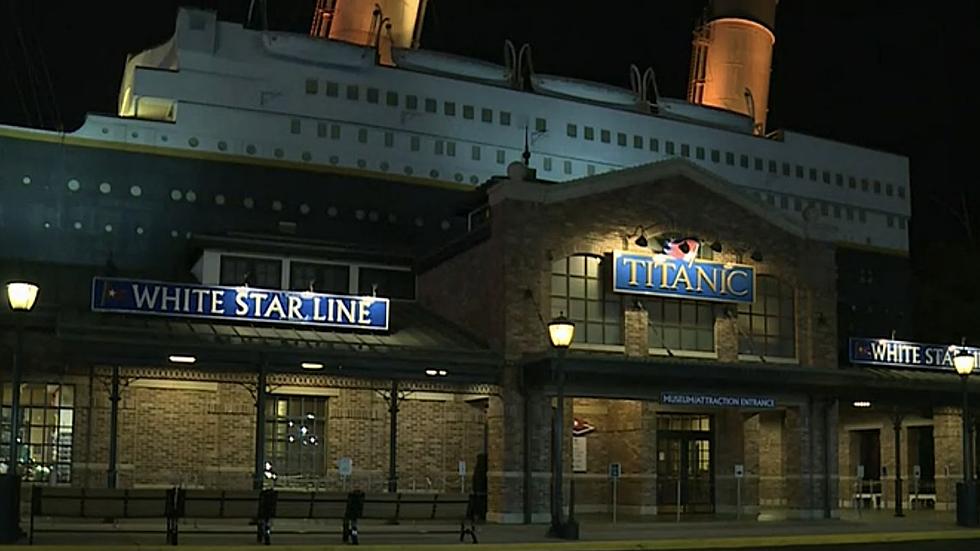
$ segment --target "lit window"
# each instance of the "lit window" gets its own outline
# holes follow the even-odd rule
[[[326,425],[327,415],[327,399],[323,397],[272,395],[266,403],[265,453],[267,461],[271,467],[270,471],[279,477],[279,481],[323,478],[327,473],[326,449],[327,445]]]
[[[72,482],[74,402],[75,387],[71,385],[35,383],[31,382],[21,384],[18,439],[20,440],[18,461],[28,467],[23,480],[38,483],[65,484]],[[12,387],[8,381],[0,385],[0,393],[3,413],[2,417],[0,445],[0,464],[9,465],[10,412],[12,399]]]
[[[493,123],[493,113],[492,109],[482,108],[481,111],[481,121],[485,123]]]
[[[551,293],[551,305],[552,317],[564,314],[577,324],[573,342],[577,344],[592,344],[623,345],[623,312],[621,299],[611,291],[610,277],[603,277],[609,268],[599,257],[576,255],[552,262]]]
[[[650,347],[674,351],[679,350],[709,352],[715,351],[714,330],[714,322],[723,307],[709,302],[663,298],[652,298],[641,301],[648,314],[648,334]]]
[[[638,135],[634,135],[633,140],[633,147],[636,149],[643,149],[644,142],[643,137]]]
[[[627,135],[623,133],[617,133],[617,144],[620,146],[625,147],[627,144]]]
[[[546,119],[542,118],[535,118],[535,128],[537,132],[547,132],[547,123]]]
[[[572,137],[573,138],[577,137],[577,127],[575,124],[569,123],[568,122],[566,132],[568,137]]]
[[[594,135],[594,128],[589,126],[585,126],[587,127],[584,127],[584,139],[589,141],[593,141],[595,136]]]
[[[610,143],[611,141],[611,134],[609,130],[605,129],[601,129],[600,132],[600,141],[603,143]]]
[[[794,289],[789,285],[772,276],[759,274],[756,278],[756,292],[755,301],[751,304],[739,303],[738,308],[739,353],[775,357],[795,357],[795,302]]]
[[[307,79],[306,81],[305,88],[306,94],[311,95],[318,93],[318,83],[317,79]]]

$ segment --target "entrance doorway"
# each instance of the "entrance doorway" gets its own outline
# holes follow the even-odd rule
[[[667,513],[714,513],[714,472],[713,467],[714,449],[711,417],[707,415],[688,414],[658,413],[657,418],[658,459],[657,464],[657,498],[658,512]]]

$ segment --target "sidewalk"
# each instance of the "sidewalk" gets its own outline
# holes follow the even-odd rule
[[[478,527],[480,549],[521,550],[543,550],[547,549],[613,551],[625,550],[724,549],[863,543],[886,543],[904,541],[929,541],[951,539],[977,539],[980,549],[980,530],[956,528],[952,513],[912,512],[902,519],[883,512],[865,512],[861,518],[848,512],[841,520],[795,521],[773,521],[769,522],[704,519],[673,522],[673,518],[660,517],[657,521],[611,523],[608,518],[587,515],[580,519],[582,541],[568,542],[545,538],[545,525],[486,525]],[[163,523],[126,523],[119,528],[145,531],[140,533],[121,533],[111,525],[57,524],[58,529],[85,527],[99,531],[86,533],[40,533],[35,538],[35,548],[42,549],[48,546],[64,551],[66,547],[98,546],[102,549],[113,547],[120,549],[148,548],[173,549],[164,545]],[[392,525],[361,523],[361,548],[423,548],[458,549],[472,544],[458,544],[458,527],[450,525],[416,524]],[[241,524],[189,523],[181,527],[180,548],[244,546],[255,545],[254,527]],[[339,523],[280,522],[273,527],[273,547],[352,548],[341,544]]]

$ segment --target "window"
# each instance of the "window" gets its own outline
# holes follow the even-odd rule
[[[481,108],[481,121],[485,123],[493,123],[493,113],[492,109],[486,108]]]
[[[795,298],[793,288],[775,277],[767,275],[758,275],[756,283],[756,298],[752,304],[738,304],[738,315],[739,352],[745,354],[779,357],[795,357]]]
[[[829,205],[826,203],[821,202],[820,207],[821,215],[825,217],[829,215]],[[863,210],[862,213],[863,215]]]
[[[596,167],[592,164],[587,164],[587,173],[590,177],[596,173]]]
[[[664,413],[657,413],[657,431],[711,431],[711,417],[707,415],[675,414]]]
[[[833,209],[834,215],[834,217],[839,219],[841,216],[841,209],[839,205],[834,205]]]
[[[535,128],[536,132],[547,132],[547,123],[546,119],[542,118],[535,118]]]
[[[444,151],[444,141],[442,140],[435,140],[434,143],[434,154],[439,155],[443,155]]]
[[[305,90],[306,94],[310,95],[314,95],[318,93],[318,83],[317,79],[306,79]]]
[[[410,151],[416,152],[420,150],[420,136],[411,136],[410,141]]]
[[[907,226],[906,218],[902,217],[898,217],[898,225],[900,229],[905,230]]]
[[[866,192],[870,190],[869,189],[870,185],[868,180],[866,179],[862,179],[861,182],[861,189]]]
[[[894,216],[891,215],[887,215],[886,218],[887,227],[892,228],[895,226]]]
[[[690,157],[690,148],[689,144],[681,144],[681,155],[684,157]]]
[[[499,164],[504,164],[505,162],[505,151],[500,149],[498,149],[496,153],[496,162]]]
[[[432,98],[425,98],[425,111],[429,113],[437,113],[437,101]]]
[[[814,168],[810,168],[809,171],[809,179],[812,181],[817,181],[817,170]]]
[[[577,137],[577,127],[575,124],[569,123],[568,122],[566,132],[568,137],[572,137],[573,138]]]
[[[335,82],[327,81],[325,84],[325,92],[326,96],[331,97],[337,97],[339,94],[339,85]]]
[[[783,162],[785,163],[782,163],[782,172],[783,176],[787,176],[787,177],[791,175],[791,165],[788,163]]]
[[[745,168],[749,168],[749,157],[746,155],[741,155],[740,158],[740,167]]]
[[[755,157],[754,160],[754,168],[756,171],[760,171],[764,170],[764,162],[762,158]]]
[[[636,149],[643,149],[644,142],[643,137],[638,135],[634,135],[633,138],[633,147]]]
[[[620,146],[625,147],[627,144],[627,135],[623,133],[619,132],[621,133],[617,133],[617,144]]]
[[[794,210],[798,212],[802,211],[802,203],[800,198],[794,198]]]
[[[783,209],[788,209],[788,197],[784,196],[780,196],[780,207]]]
[[[327,123],[321,121],[317,123],[317,136],[320,138],[325,138],[327,135]]]
[[[835,176],[835,182],[837,186],[842,187],[843,187],[843,175],[839,173],[838,172]]]
[[[301,120],[293,118],[290,122],[290,130],[292,134],[301,134]]]
[[[854,209],[850,207],[846,207],[846,216],[847,220],[852,221],[853,221],[854,217]]]
[[[543,166],[544,170],[548,172],[552,171],[552,158],[550,157],[545,157],[543,161]]]
[[[714,322],[720,307],[709,302],[663,298],[644,299],[643,304],[649,316],[648,330],[649,336],[649,347],[654,348],[661,348],[673,351],[681,350],[711,352],[715,351],[714,332]]]
[[[338,124],[332,124],[330,130],[330,135],[331,139],[335,140],[339,140],[341,137],[341,126]]]
[[[592,141],[594,140],[594,128],[589,126],[585,126],[583,134],[585,140]]]
[[[502,126],[511,126],[511,112],[501,111],[499,114],[499,121]]]
[[[795,173],[797,178],[804,178],[804,168],[800,165],[796,165],[795,170],[796,168]]]
[[[650,138],[649,141],[649,150],[654,152],[658,152],[659,150],[659,140],[656,138]]]
[[[349,274],[350,270],[348,266],[294,261],[290,263],[290,289],[296,291],[305,291],[309,290],[322,293],[335,293],[346,294],[350,292],[349,283],[350,279]]]
[[[396,299],[415,299],[415,277],[411,271],[379,268],[360,268],[359,277],[358,294],[369,296],[376,292],[377,296]]]
[[[282,260],[265,258],[228,255],[222,254],[220,264],[220,285],[237,286],[246,284],[252,287],[278,289],[282,288]]]
[[[394,133],[385,131],[384,136],[384,143],[385,147],[390,148],[394,147]]]
[[[862,223],[866,223],[866,211],[863,209],[859,209],[858,214],[859,221]]]
[[[568,175],[572,174],[572,163],[570,160],[567,160],[563,161],[563,170],[564,174]]]
[[[851,189],[856,189],[856,179],[853,177],[849,177],[848,180],[848,187]]]
[[[831,175],[829,171],[823,171],[822,174],[822,179],[823,183],[828,184],[830,184],[831,180]]]
[[[669,141],[665,141],[665,153],[669,155],[674,155],[675,153],[675,146],[674,142],[667,140]]]
[[[704,147],[700,146],[698,146],[695,150],[695,155],[698,160],[704,160],[706,155],[706,151]]]
[[[448,102],[444,102],[444,114],[447,116],[455,116],[456,111],[456,107],[454,102],[450,102],[446,101]]]
[[[474,119],[474,106],[470,105],[463,105],[463,118],[469,120]]]
[[[357,101],[359,98],[359,90],[358,86],[354,85],[348,85],[346,89],[346,96],[348,100]]]
[[[397,107],[399,103],[398,98],[398,93],[393,91],[386,91],[386,105],[393,107]]]
[[[414,95],[405,95],[405,105],[406,109],[411,110],[418,110],[418,97]]]
[[[711,153],[711,161],[716,163],[720,162],[720,151],[712,148]]]
[[[904,199],[906,195],[905,187],[903,186],[898,186],[897,189],[897,193],[898,197]]]
[[[475,145],[471,147],[471,159],[477,161],[481,160],[481,150],[480,146]]]
[[[885,189],[885,195],[891,197],[894,193],[894,189],[893,185],[889,183],[890,184],[886,184]]]
[[[326,443],[327,398],[317,396],[301,396],[271,395],[266,404],[266,416],[265,449],[267,462],[271,464],[271,471],[277,475],[280,481],[293,481],[298,484],[303,484],[302,479],[307,478],[317,480],[327,474]]]
[[[368,140],[368,132],[366,128],[362,128],[358,129],[358,142],[364,144],[366,144]]]
[[[773,174],[776,174],[778,171],[778,164],[775,160],[770,160],[768,163],[768,171]]]
[[[735,162],[735,157],[734,153],[730,152],[726,152],[725,158],[726,162],[727,165],[734,166]]]
[[[446,144],[446,152],[447,156],[454,157],[455,157],[456,153],[456,146],[455,142],[449,140]]]
[[[74,385],[23,383],[21,387],[19,424],[18,433],[20,441],[18,463],[26,467],[24,476],[28,481],[46,483],[72,483],[72,464],[74,405]],[[9,455],[11,424],[12,387],[8,381],[0,385],[3,407],[0,416],[0,464],[9,465],[10,461]]]
[[[551,301],[552,318],[564,313],[577,324],[573,343],[623,345],[623,312],[621,299],[612,293],[609,284],[611,278],[607,277],[609,268],[601,258],[591,256],[576,255],[552,262]]]
[[[876,194],[880,194],[882,190],[881,182],[876,180],[875,182],[874,180],[874,193]]]
[[[380,91],[376,88],[368,87],[366,91],[366,99],[368,103],[377,104],[379,100]]]
[[[601,129],[600,132],[600,141],[603,143],[610,143],[611,141],[611,134],[609,130],[605,129]]]

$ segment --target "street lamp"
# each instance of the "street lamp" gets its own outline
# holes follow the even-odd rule
[[[0,519],[0,542],[9,543],[15,542],[20,537],[19,512],[20,481],[17,471],[19,436],[21,368],[20,363],[23,349],[21,323],[17,319],[16,328],[16,342],[12,364],[11,390],[10,437],[7,474],[4,481],[7,498],[0,506],[8,508],[6,519]],[[13,312],[26,313],[33,309],[38,293],[38,286],[28,282],[18,281],[9,283],[6,287],[8,303]]]
[[[563,478],[563,440],[565,432],[564,419],[564,385],[565,381],[563,361],[565,353],[573,341],[575,324],[562,313],[549,323],[548,328],[551,345],[556,351],[553,377],[557,387],[556,404],[552,421],[552,517],[548,536],[568,539],[578,539],[578,527],[576,522],[570,518],[568,522],[563,521],[563,498],[562,494]]]
[[[972,452],[969,425],[968,400],[968,378],[976,366],[976,358],[971,352],[964,348],[960,348],[953,357],[952,361],[955,369],[962,381],[962,398],[963,402],[962,413],[963,455],[963,482],[957,485],[957,524],[963,526],[977,526],[980,522],[978,517],[976,485],[973,479]]]

